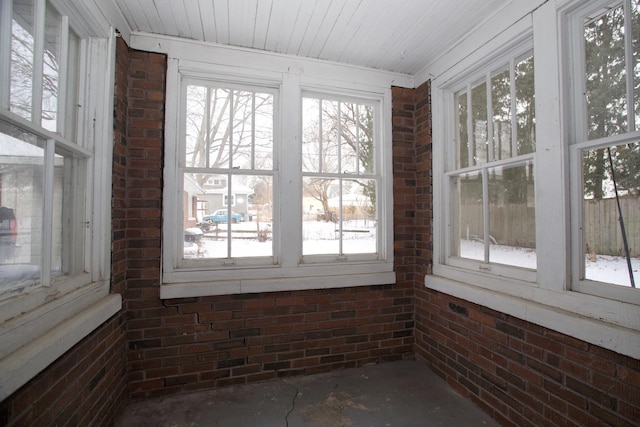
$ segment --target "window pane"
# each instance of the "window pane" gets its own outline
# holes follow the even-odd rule
[[[470,150],[468,136],[468,126],[467,122],[468,112],[467,91],[456,96],[456,109],[457,107],[456,116],[456,134],[458,146],[458,163],[457,161],[458,168],[464,168],[470,166],[469,159],[473,157],[469,153]]]
[[[632,143],[587,151],[583,157],[583,225],[582,229],[585,255],[585,266],[584,277],[588,279],[625,286],[631,285],[622,230],[624,224],[634,278],[637,285],[640,280],[640,198],[640,143]],[[620,208],[616,199],[616,185],[618,193]]]
[[[472,115],[473,119],[472,123],[473,129],[473,159],[474,165],[480,165],[488,162],[488,148],[487,107],[487,90],[486,83],[482,83],[472,89]]]
[[[231,149],[233,153],[232,167],[236,169],[271,169],[273,164],[271,155],[273,143],[272,139],[273,131],[273,96],[269,94],[257,94],[253,92],[233,91],[233,132]]]
[[[605,13],[587,22],[584,27],[586,72],[586,95],[589,129],[589,139],[595,139],[622,133],[628,131],[627,110],[627,93],[625,60],[624,23],[624,15],[623,6],[609,10]]]
[[[274,165],[273,162],[274,126],[274,96],[271,94],[259,93],[255,93],[255,129],[254,134],[255,138],[254,147],[254,151],[253,168],[261,170],[272,170]]]
[[[230,90],[203,87],[199,86],[187,86],[186,115],[186,167],[228,168],[230,159],[231,128],[230,127],[232,97]]]
[[[0,295],[8,296],[10,291],[23,290],[40,284],[40,271],[42,264],[43,249],[42,244],[44,189],[43,185],[44,175],[44,151],[43,144],[30,134],[12,131],[13,137],[0,132]]]
[[[341,169],[340,146],[340,141],[341,135],[338,134],[338,130],[340,117],[340,103],[336,101],[321,100],[321,109],[322,113],[321,122],[321,138],[318,142],[318,154],[320,152],[321,172],[326,173],[340,173]]]
[[[452,185],[455,190],[453,193],[457,199],[457,203],[452,210],[453,219],[453,224],[457,224],[457,230],[451,234],[453,251],[452,255],[477,260],[484,261],[484,248],[483,244],[484,234],[484,226],[482,176],[480,172],[466,174],[464,176],[452,178]]]
[[[511,95],[510,72],[506,69],[492,77],[492,98],[493,142],[493,155],[495,160],[510,158],[512,155],[512,142],[511,112],[512,106]]]
[[[60,36],[61,38],[61,16],[48,2],[46,7],[45,30],[45,40],[43,64],[42,103],[42,126],[51,131],[57,132],[58,106],[59,72],[60,66],[59,61],[61,53]]]
[[[185,174],[183,204],[185,238],[183,258],[232,258],[266,256],[273,256],[272,231],[273,182],[272,176],[238,175]]]
[[[343,181],[342,204],[342,210],[341,221],[338,228],[343,244],[342,252],[346,254],[365,253],[377,253],[376,236],[377,232],[376,209],[376,182],[373,180]]]
[[[26,119],[31,120],[33,104],[34,54],[35,50],[34,27],[34,15],[35,9],[33,0],[14,0],[13,5],[12,33],[11,38],[11,71],[10,94],[10,111]]]
[[[535,235],[536,229],[535,216],[533,164],[519,166],[490,168],[488,172],[489,216],[489,262],[536,269],[536,243]]]
[[[339,254],[340,245],[336,230],[339,219],[337,200],[339,201],[339,180],[310,177],[305,177],[303,181],[303,255],[320,254]]]
[[[303,123],[302,146],[302,164],[303,172],[319,172],[321,167],[320,164],[320,119],[320,99],[303,98]]]
[[[535,152],[535,114],[534,69],[534,60],[532,55],[516,64],[515,69],[516,106],[517,127],[518,142],[517,151],[517,155],[527,154]]]
[[[343,173],[358,174],[356,173],[370,174],[374,173],[374,149],[373,126],[373,110],[372,106],[353,103],[340,103],[340,117],[341,121],[340,126],[342,147],[341,152],[343,167]]]

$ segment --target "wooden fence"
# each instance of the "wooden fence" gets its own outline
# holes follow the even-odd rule
[[[590,253],[619,256],[624,255],[624,248],[617,207],[615,198],[602,200],[586,200],[583,208],[586,251]],[[489,214],[490,222],[490,234],[499,244],[523,247],[535,247],[535,209],[524,204],[508,204],[497,206],[491,206]],[[634,257],[640,257],[640,199],[634,197],[620,199],[630,253]],[[461,237],[482,236],[482,204],[467,204],[462,207],[461,224]]]

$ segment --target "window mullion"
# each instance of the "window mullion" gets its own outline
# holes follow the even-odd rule
[[[9,109],[11,57],[11,49],[12,5],[12,0],[2,0],[0,8],[0,81],[0,108]]]
[[[285,74],[283,78],[282,90],[280,98],[281,111],[277,115],[278,130],[275,139],[280,140],[281,144],[275,144],[277,163],[274,179],[274,217],[273,228],[274,248],[283,268],[294,267],[298,266],[302,257],[302,198],[303,191],[302,168],[302,104],[299,75]],[[322,110],[320,101],[319,106],[319,119],[322,119]]]
[[[568,77],[577,77],[570,73],[560,74],[562,61],[558,47],[559,40],[559,29],[557,25],[549,25],[550,22],[556,22],[557,17],[556,10],[552,7],[541,7],[533,17],[534,43],[533,50],[537,58],[545,58],[535,62],[534,80],[536,123],[536,152],[534,156],[536,244],[537,268],[537,283],[540,288],[558,291],[565,289],[568,281],[571,262],[569,255],[569,216],[567,188],[568,162],[566,146],[563,142],[566,138],[563,128],[563,110],[559,91]]]

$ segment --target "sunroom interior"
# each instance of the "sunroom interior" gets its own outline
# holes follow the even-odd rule
[[[114,425],[128,404],[159,397],[408,360],[428,368],[500,425],[637,425],[640,413],[640,212],[640,2],[636,0],[361,1],[219,0],[0,0],[0,419],[3,425]]]

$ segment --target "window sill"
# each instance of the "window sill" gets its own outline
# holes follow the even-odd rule
[[[637,344],[640,331],[640,314],[637,306],[569,291],[557,292],[528,286],[530,292],[522,293],[516,286],[512,292],[505,292],[504,288],[497,290],[461,282],[438,276],[425,276],[425,287],[463,299],[544,327],[636,359],[640,358],[640,348]],[[502,279],[496,278],[494,282],[499,283]]]
[[[243,278],[200,281],[188,281],[177,283],[164,283],[160,289],[160,299],[167,299],[249,293],[320,289],[352,287],[373,285],[392,284],[396,282],[395,272],[391,271],[381,271],[377,272],[312,275],[305,275],[305,268],[299,268],[296,275],[281,275],[277,277],[265,277],[265,275],[254,277],[247,276]]]
[[[84,310],[66,319],[9,354],[0,361],[0,401],[5,399],[75,345],[101,325],[121,309],[122,303],[120,294],[110,294],[103,297]]]

